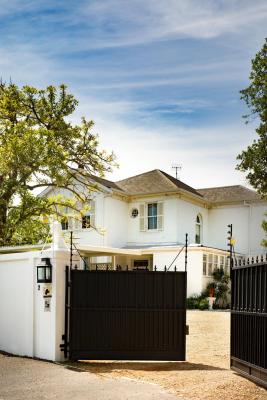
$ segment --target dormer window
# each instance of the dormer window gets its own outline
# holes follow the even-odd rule
[[[202,243],[202,218],[201,214],[198,214],[196,218],[195,233],[195,243],[200,244]]]

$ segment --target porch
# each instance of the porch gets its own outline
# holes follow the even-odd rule
[[[140,269],[153,270],[153,254],[143,254],[141,249],[129,249],[109,247],[91,246],[81,245],[77,247],[78,251],[81,256],[81,263],[82,268],[91,270],[100,269],[98,270],[108,269],[113,270],[117,269],[122,270],[136,270]]]

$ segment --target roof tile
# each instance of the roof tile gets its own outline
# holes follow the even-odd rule
[[[122,190],[131,195],[143,195],[157,193],[167,193],[176,192],[178,188],[185,190],[201,197],[202,195],[198,193],[195,189],[187,185],[164,172],[160,170],[156,169],[151,171],[128,178],[120,181],[116,182],[116,185],[122,189]]]
[[[213,203],[228,202],[243,201],[247,201],[260,200],[261,198],[259,194],[253,190],[252,190],[240,185],[235,185],[231,186],[218,187],[198,189],[198,192],[200,192],[206,200]]]

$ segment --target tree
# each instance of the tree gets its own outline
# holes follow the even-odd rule
[[[247,179],[263,198],[267,199],[267,38],[262,48],[256,55],[252,62],[252,67],[250,75],[250,85],[245,89],[240,91],[242,100],[244,100],[250,110],[249,114],[244,116],[247,124],[251,118],[259,120],[259,124],[256,130],[258,138],[245,150],[238,155],[237,159],[240,160],[237,169],[247,173]],[[263,229],[267,232],[267,223],[263,221]],[[267,246],[267,240],[263,240],[263,245]]]
[[[114,155],[99,150],[98,136],[92,132],[94,123],[83,118],[79,125],[70,123],[68,119],[76,109],[78,103],[72,94],[68,93],[65,84],[58,87],[48,86],[44,91],[28,86],[20,88],[12,83],[8,84],[0,83],[0,246],[35,241],[44,237],[47,232],[47,228],[40,224],[40,216],[54,214],[63,215],[63,210],[68,207],[76,212],[82,212],[82,205],[87,203],[90,196],[90,191],[96,188],[88,181],[92,174],[103,176],[114,164]],[[36,191],[46,187],[66,189],[72,196],[64,196],[42,197],[36,195]],[[34,228],[29,231],[29,226],[39,226],[38,232]]]

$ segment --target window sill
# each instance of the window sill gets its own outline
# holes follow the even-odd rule
[[[89,228],[82,228],[70,230],[71,229],[66,230],[62,230],[63,233],[68,232],[68,233],[72,231],[73,232],[77,232],[90,231],[94,229],[91,227]]]
[[[142,232],[150,232],[152,233],[155,232],[153,233],[158,232],[163,232],[163,229],[146,229],[148,230],[139,231]]]

